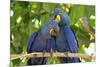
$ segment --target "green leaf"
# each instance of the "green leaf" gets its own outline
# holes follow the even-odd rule
[[[44,9],[49,13],[53,12],[52,11],[57,5],[53,3],[52,4],[50,3],[43,3],[43,9]]]

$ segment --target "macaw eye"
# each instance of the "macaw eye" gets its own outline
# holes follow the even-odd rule
[[[56,15],[55,17],[55,21],[56,19],[59,23],[61,20],[61,19],[60,15]]]
[[[52,25],[50,23],[49,26],[50,30],[52,27]]]

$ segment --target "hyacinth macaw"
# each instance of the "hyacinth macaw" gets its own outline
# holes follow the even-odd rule
[[[51,14],[54,19],[58,21],[58,26],[59,24],[60,30],[58,37],[57,35],[56,37],[57,51],[60,52],[67,52],[74,53],[78,53],[78,44],[74,34],[73,31],[72,31],[69,23],[70,23],[69,17],[67,13],[66,12],[65,13],[63,9],[59,8],[55,8],[52,12]],[[63,58],[61,59],[62,61],[60,62],[64,63],[62,62],[67,63],[65,62],[70,63],[74,63],[72,62],[76,63],[74,62],[80,62],[80,59],[78,58]]]
[[[56,44],[55,39],[55,37],[59,31],[59,27],[56,21],[55,20],[51,20],[47,22],[40,28],[42,29],[40,29],[36,32],[33,33],[30,37],[28,41],[27,52],[27,53],[38,52],[51,52],[51,49],[55,50],[55,45],[56,47],[55,42]],[[26,63],[29,65],[39,65],[46,64],[47,59],[45,58],[29,58],[28,62]]]

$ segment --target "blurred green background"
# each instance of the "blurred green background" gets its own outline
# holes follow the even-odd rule
[[[95,28],[95,6],[91,5],[83,5],[67,4],[61,4],[51,3],[31,2],[12,1],[11,0],[10,9],[10,54],[22,54],[26,53],[27,45],[28,38],[30,37],[31,33],[37,31],[45,22],[46,21],[50,19],[50,14],[54,8],[58,7],[63,8],[67,13],[68,11],[69,18],[70,16],[70,20],[71,22],[70,23],[71,27],[73,30],[75,34],[78,41],[79,47],[79,53],[91,54],[94,53],[95,55],[95,43],[91,41],[94,39],[95,39],[93,35],[91,33],[87,32],[87,30],[80,24],[80,20],[79,19],[85,16],[89,22],[89,24],[94,30]],[[27,59],[25,58],[23,58],[13,60],[10,62],[10,66],[13,66],[11,67],[18,65],[26,65]],[[56,58],[52,58],[46,63],[49,64],[54,64],[59,63],[59,60]],[[82,62],[86,62],[95,61],[92,59],[82,59],[81,58]]]

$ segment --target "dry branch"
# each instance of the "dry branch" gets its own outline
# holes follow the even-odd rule
[[[23,54],[11,54],[11,60],[21,58],[29,58],[33,57],[37,58],[42,57],[52,57],[50,56],[55,57],[73,57],[86,58],[90,58],[95,59],[95,56],[85,54],[77,53],[67,53],[55,52],[51,53],[45,52],[46,53],[40,52],[33,52],[35,53]]]

